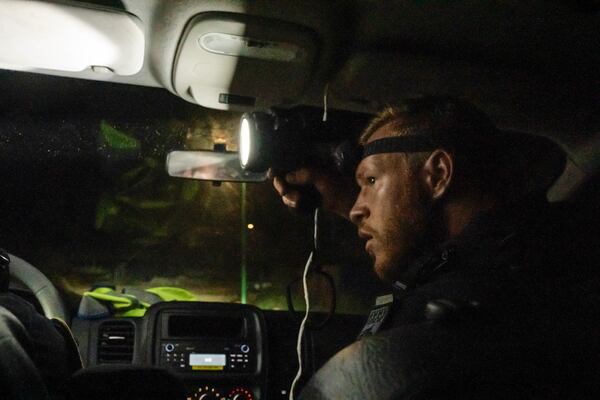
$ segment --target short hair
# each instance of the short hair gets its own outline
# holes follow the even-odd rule
[[[496,135],[497,129],[486,114],[465,100],[449,97],[428,96],[417,98],[407,99],[397,103],[390,104],[377,114],[361,135],[361,143],[365,142],[375,131],[384,126],[390,124],[398,131],[398,135],[415,135],[426,134],[434,140],[440,140],[448,144],[457,144],[468,140],[479,141],[486,136]]]
[[[531,135],[500,131],[486,114],[470,103],[461,99],[444,96],[428,96],[410,99],[389,105],[377,114],[361,135],[360,142],[363,146],[378,129],[391,124],[394,131],[392,135],[426,135],[435,147],[444,148],[452,153],[455,161],[455,175],[462,183],[482,192],[490,193],[501,199],[508,199],[522,196],[528,192],[546,190],[561,172],[564,165],[564,153],[556,144],[544,138]],[[543,154],[543,158],[552,159],[552,163],[535,165],[539,172],[552,175],[548,177],[538,175],[522,178],[535,162],[528,154]],[[425,158],[414,157],[419,161]],[[535,181],[541,177],[540,183]]]

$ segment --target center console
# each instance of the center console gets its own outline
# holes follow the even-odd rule
[[[261,312],[253,306],[234,304],[188,302],[168,302],[153,305],[146,314],[147,332],[145,347],[149,359],[148,364],[168,369],[183,380],[188,388],[189,398],[207,400],[213,399],[240,400],[259,399],[265,396],[267,348],[265,323]]]

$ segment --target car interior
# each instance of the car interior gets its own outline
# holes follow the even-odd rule
[[[386,291],[371,270],[353,226],[332,215],[290,212],[281,202],[264,172],[286,149],[355,141],[371,116],[388,103],[427,94],[464,98],[488,114],[499,128],[513,135],[531,134],[549,139],[563,150],[567,161],[558,173],[545,169],[551,155],[544,151],[534,154],[512,149],[522,162],[514,170],[515,180],[532,173],[548,185],[547,198],[592,221],[600,216],[600,28],[600,3],[593,0],[512,1],[478,2],[462,0],[335,1],[245,0],[0,0],[0,176],[2,180],[0,245],[6,252],[10,281],[9,292],[25,300],[70,338],[68,379],[40,374],[35,364],[0,372],[0,385],[17,398],[98,399],[287,399],[299,394],[303,385],[329,358],[355,340],[377,295]],[[241,171],[238,158],[243,152],[239,121],[285,115],[274,124],[288,124],[290,133],[259,149],[271,160],[254,171]],[[310,253],[318,254],[310,282],[311,314],[298,346],[299,329],[307,307],[302,292],[302,273]],[[8,317],[0,300],[0,319]],[[304,137],[293,133],[303,124]],[[215,159],[225,162],[216,173]]]

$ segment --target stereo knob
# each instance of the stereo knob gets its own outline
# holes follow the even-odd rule
[[[173,344],[169,343],[165,345],[165,351],[170,353],[171,352],[175,349],[175,346]]]
[[[250,347],[247,345],[245,344],[241,346],[240,349],[243,353],[248,353],[250,351]]]

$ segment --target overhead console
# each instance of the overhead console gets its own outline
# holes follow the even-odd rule
[[[232,13],[214,12],[197,14],[187,25],[179,45],[173,70],[173,84],[176,92],[186,100],[211,108],[227,110],[246,110],[271,106],[277,104],[283,104],[299,97],[307,87],[314,73],[316,58],[319,47],[316,34],[307,28],[278,20]]]
[[[252,306],[233,304],[186,302],[171,302],[154,305],[146,315],[147,339],[143,346],[148,359],[147,364],[169,369],[185,382],[192,399],[260,399],[266,392],[266,373],[267,353],[265,323],[259,309]]]

